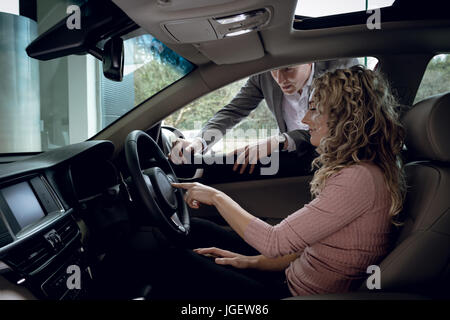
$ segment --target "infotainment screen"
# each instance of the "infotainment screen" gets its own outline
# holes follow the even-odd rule
[[[30,186],[28,182],[22,182],[17,184],[1,189],[1,192],[11,211],[13,215],[16,219],[20,227],[23,228],[37,221],[41,218],[45,216],[44,212],[39,202]]]

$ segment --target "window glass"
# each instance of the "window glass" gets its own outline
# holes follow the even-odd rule
[[[367,68],[371,70],[374,70],[378,62],[378,59],[374,57],[359,57],[361,58],[357,58],[360,64],[364,65]]]
[[[423,77],[414,101],[414,104],[428,97],[445,92],[450,91],[450,54],[441,54],[434,57],[429,63]]]
[[[231,101],[248,79],[249,78],[245,78],[214,91],[196,100],[180,110],[176,112],[164,120],[164,124],[175,127],[181,131],[187,139],[195,137],[206,122],[220,109]],[[213,146],[212,150],[215,152],[226,152],[231,151],[235,148],[257,141],[257,137],[242,137],[238,138],[233,134],[240,129],[248,131],[262,129],[269,131],[278,129],[275,119],[267,106],[264,99],[257,108],[247,117],[237,125],[220,141]]]
[[[195,137],[206,123],[216,112],[229,103],[248,79],[248,77],[214,91],[196,100],[168,117],[164,121],[164,125],[168,125],[176,128],[182,132],[188,140]],[[267,106],[265,100],[262,100],[259,106],[251,112],[249,116],[245,118],[227,133],[224,138],[213,146],[212,151],[217,152],[230,152],[236,148],[244,146],[250,143],[255,143],[258,139],[278,134],[279,130],[274,116]],[[362,57],[357,59],[360,64],[367,66],[367,68],[374,69],[378,61],[375,57]]]

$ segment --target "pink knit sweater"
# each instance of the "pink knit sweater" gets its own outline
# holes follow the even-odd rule
[[[299,252],[299,257],[291,263],[285,271],[289,288],[293,296],[350,291],[361,284],[361,279],[368,276],[366,270],[369,265],[376,264],[385,256],[389,247],[389,236],[391,229],[389,210],[391,201],[381,170],[373,164],[366,163],[351,166],[340,171],[328,179],[324,188],[317,198],[289,216],[276,226],[272,226],[255,217],[245,230],[244,240],[266,257],[275,257]]]

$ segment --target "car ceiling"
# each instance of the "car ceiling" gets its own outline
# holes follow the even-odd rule
[[[264,54],[263,38],[254,33],[236,37],[212,41],[188,42],[178,41],[173,38],[164,26],[167,23],[179,21],[188,21],[194,19],[204,19],[229,15],[266,7],[271,9],[273,13],[271,20],[266,30],[273,29],[289,31],[290,25],[287,20],[292,21],[296,3],[296,0],[274,1],[249,0],[245,1],[237,0],[170,0],[166,1],[156,0],[152,1],[132,0],[113,0],[127,15],[143,28],[177,52],[194,63],[200,65],[212,61],[217,64],[241,62],[261,58]],[[242,50],[230,50],[230,48],[238,48]]]
[[[146,130],[183,106],[205,94],[241,78],[276,67],[298,63],[349,57],[373,56],[385,59],[391,70],[383,67],[383,72],[397,74],[394,78],[400,94],[404,95],[406,103],[413,98],[428,59],[437,53],[450,52],[450,18],[439,16],[430,20],[417,18],[390,22],[381,22],[381,30],[369,30],[365,24],[309,30],[293,30],[293,22],[297,0],[270,1],[266,0],[114,0],[112,1],[142,28],[163,42],[173,50],[198,66],[194,72],[159,93],[91,139],[110,139],[121,150],[123,140],[130,131],[136,129]],[[220,17],[270,6],[272,13],[272,18],[268,25],[259,31],[231,38],[194,43],[176,41],[164,28],[165,23],[201,18]],[[414,68],[409,63],[396,64],[408,55]],[[413,68],[417,77],[411,80],[410,73]],[[415,17],[420,16],[420,12],[416,11]],[[428,5],[429,10],[435,7]],[[414,0],[407,0],[407,4]]]
[[[295,62],[332,59],[331,58],[371,55],[379,55],[385,53],[422,53],[439,48],[444,51],[450,50],[450,44],[447,40],[450,33],[450,19],[396,21],[383,23],[381,15],[382,30],[369,30],[364,24],[313,30],[293,30],[294,13],[297,4],[296,0],[273,1],[267,0],[113,0],[124,12],[140,26],[181,55],[197,65],[207,64],[213,62],[218,65],[239,63],[256,60],[266,57],[274,57],[286,64]],[[272,15],[269,24],[259,31],[235,37],[209,41],[183,41],[174,39],[164,26],[168,23],[182,22],[225,16],[244,12],[261,8],[270,8]],[[201,39],[201,31],[197,30]]]

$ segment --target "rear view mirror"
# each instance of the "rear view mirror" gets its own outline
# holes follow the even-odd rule
[[[104,45],[102,57],[103,65],[103,73],[105,77],[111,80],[116,81],[122,81],[123,77],[124,63],[124,47],[122,38],[116,37],[108,40]]]
[[[118,35],[133,31],[139,27],[111,1],[84,1],[80,8],[81,18],[81,25],[77,28],[72,29],[68,27],[67,22],[70,17],[65,17],[30,43],[26,49],[28,56],[43,61],[54,59],[67,56],[74,54],[81,55],[90,54],[103,62],[103,71],[106,78],[116,81],[121,81],[123,77],[124,57],[124,48],[123,41]],[[101,48],[97,47],[97,43],[101,43],[111,37]]]

